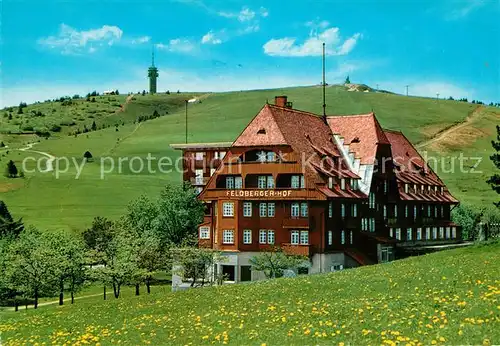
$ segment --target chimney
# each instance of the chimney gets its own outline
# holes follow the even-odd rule
[[[287,96],[275,96],[275,104],[276,106],[285,108],[287,104]]]
[[[285,108],[292,109],[293,107],[293,103],[288,101],[287,100],[287,96],[283,96],[285,95],[281,96],[276,96],[275,99],[275,104],[276,106]]]

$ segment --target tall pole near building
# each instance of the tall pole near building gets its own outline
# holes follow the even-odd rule
[[[187,145],[188,141],[188,100],[185,100],[185,142]]]
[[[323,119],[326,124],[326,85],[325,66],[325,44],[324,42],[322,46],[323,50],[322,70],[323,76]]]

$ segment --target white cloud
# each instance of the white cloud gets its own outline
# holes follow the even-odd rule
[[[252,24],[254,25],[250,25],[244,28],[239,30],[238,33],[239,35],[243,35],[258,32],[260,29],[260,25],[258,24]]]
[[[240,22],[245,23],[243,22],[248,22],[253,20],[257,20],[259,16],[260,17],[264,18],[268,16],[269,12],[266,8],[262,7],[259,9],[259,13],[245,6],[238,12],[230,12],[222,11],[218,12],[218,15],[227,18],[232,18],[236,19]]]
[[[190,40],[186,38],[177,38],[169,41],[169,43],[167,44],[160,43],[156,44],[156,47],[161,50],[166,50],[172,52],[188,54],[186,53],[192,53],[198,49],[197,45]]]
[[[64,54],[73,54],[82,53],[86,51],[90,53],[95,52],[98,47],[105,45],[113,45],[114,43],[122,38],[123,32],[120,28],[116,26],[104,25],[100,28],[80,31],[64,23],[60,25],[59,33],[55,36],[51,36],[39,39],[37,44],[53,49],[58,49]]]
[[[143,36],[141,37],[137,37],[139,38],[132,39],[131,43],[134,44],[141,44],[148,43],[151,39],[151,37],[149,36]]]
[[[486,1],[482,0],[467,0],[469,1],[465,1],[458,3],[456,3],[458,6],[448,13],[446,19],[451,20],[458,20],[467,17],[470,13],[486,4]]]
[[[343,42],[340,37],[339,28],[333,27],[318,33],[313,29],[311,31],[308,38],[301,44],[296,43],[297,39],[295,38],[288,37],[277,39],[272,39],[265,43],[263,47],[265,54],[272,56],[294,57],[317,56],[322,55],[322,43],[325,42],[325,53],[328,55],[346,55],[354,48],[357,42],[361,38],[361,34],[357,33]]]
[[[202,37],[201,42],[203,44],[211,44],[215,45],[220,44],[222,43],[222,39],[216,34],[212,31],[210,31]]]

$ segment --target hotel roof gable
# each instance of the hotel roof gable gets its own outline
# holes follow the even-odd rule
[[[328,116],[327,121],[333,133],[338,135],[344,138],[344,144],[349,146],[349,150],[355,153],[355,156],[360,159],[361,164],[373,164],[379,144],[390,144],[383,130],[374,113],[367,114],[338,116]]]

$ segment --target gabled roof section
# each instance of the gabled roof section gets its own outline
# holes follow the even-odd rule
[[[385,133],[391,144],[392,157],[397,167],[396,172],[399,178],[401,178],[409,183],[425,184],[432,185],[444,186],[444,184],[434,172],[427,164],[422,157],[407,138],[399,131],[386,130]],[[413,174],[416,178],[412,178]]]
[[[348,145],[350,151],[355,153],[355,157],[360,159],[360,164],[372,164],[376,156],[377,148],[377,144],[390,144],[380,124],[376,118],[374,112],[366,114],[341,116],[328,116],[327,119],[328,124],[334,134],[337,134],[344,138],[344,145]]]
[[[400,198],[404,200],[413,201],[441,202],[444,203],[458,203],[457,199],[453,197],[444,184],[434,171],[430,168],[422,157],[403,133],[397,131],[385,130],[386,137],[390,140],[392,155],[396,168],[395,172],[397,179],[403,183],[413,185],[425,185],[438,186],[443,188],[443,193],[437,193],[432,190],[423,191],[419,190],[409,189],[408,193],[404,192],[404,189],[400,188]]]
[[[271,111],[271,106],[267,103],[247,126],[232,145],[235,147],[258,146],[284,145],[288,144],[275,119]]]

